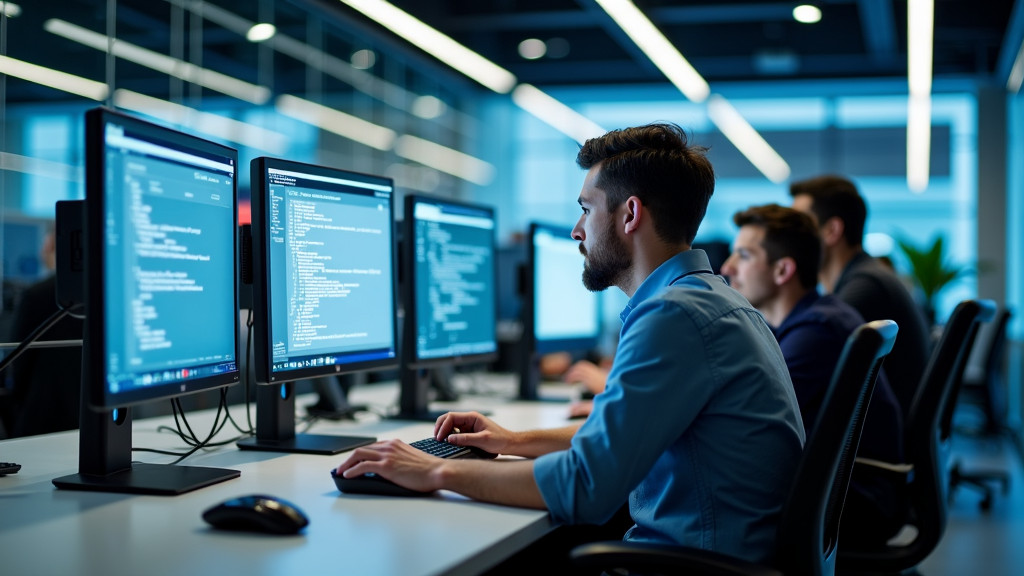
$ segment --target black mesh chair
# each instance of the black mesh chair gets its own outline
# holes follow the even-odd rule
[[[788,497],[783,509],[777,534],[774,561],[769,565],[759,565],[726,555],[699,549],[676,546],[618,541],[589,543],[574,548],[570,553],[574,566],[616,573],[624,571],[651,574],[784,575],[822,576],[834,574],[839,524],[867,409],[882,362],[891,349],[897,335],[897,325],[889,319],[862,324],[848,339],[837,365],[814,427],[810,432]]]
[[[982,364],[980,372],[976,375],[964,374],[955,405],[972,406],[978,407],[982,417],[981,425],[972,428],[954,427],[953,432],[975,437],[1003,439],[1012,433],[1006,422],[1007,404],[1007,392],[1003,376],[1003,363],[1005,354],[1006,332],[1012,312],[1004,307],[998,311],[995,321],[991,323],[986,342],[981,342],[980,331],[975,347],[984,344],[985,348],[979,351]],[[955,460],[950,468],[950,498],[960,486],[976,490],[982,494],[978,504],[982,510],[989,510],[993,502],[995,485],[999,486],[1004,495],[1009,491],[1010,475],[1008,471],[995,469],[968,469]]]
[[[945,531],[947,520],[948,474],[946,464],[946,448],[950,434],[946,410],[955,397],[955,388],[961,377],[980,322],[991,319],[995,311],[995,303],[989,300],[964,300],[956,306],[944,328],[938,343],[933,350],[910,409],[905,426],[905,449],[908,463],[912,468],[905,511],[907,521],[917,532],[912,540],[895,539],[879,547],[863,549],[840,545],[837,568],[840,574],[893,574],[913,569],[936,548]]]

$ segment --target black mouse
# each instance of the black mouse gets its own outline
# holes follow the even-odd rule
[[[265,495],[253,494],[230,499],[220,503],[204,511],[202,516],[204,520],[216,528],[225,530],[250,531],[279,534],[295,534],[310,524],[307,516],[295,505],[283,499]]]

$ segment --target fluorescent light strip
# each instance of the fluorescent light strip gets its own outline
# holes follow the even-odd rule
[[[676,87],[692,102],[700,103],[707,99],[710,93],[709,85],[675,47],[630,0],[595,0]]]
[[[389,3],[382,0],[339,0],[363,14],[438,59],[484,86],[498,93],[509,93],[518,82],[513,74],[486,59],[447,36]]]
[[[180,124],[198,132],[254,148],[265,150],[274,154],[282,154],[287,150],[288,138],[283,134],[230,118],[202,111],[160,99],[123,89],[117,89],[114,93],[114,104],[118,107],[147,114],[173,124]]]
[[[122,40],[115,39],[110,49],[113,55],[160,72],[251,103],[259,105],[266,103],[272,94],[269,88],[253,84],[176,59],[126,42]],[[107,36],[58,19],[49,19],[43,24],[46,31],[100,51],[107,52],[109,44]]]
[[[907,185],[913,192],[922,192],[928,186],[930,154],[931,97],[933,52],[934,0],[908,0],[908,87],[909,91],[907,131]]]
[[[518,106],[581,144],[590,138],[599,136],[606,132],[603,128],[551,96],[529,84],[519,84],[512,92],[512,100]]]
[[[52,88],[98,101],[105,100],[109,92],[106,84],[33,64],[5,56],[0,55],[0,73],[16,77]]]
[[[285,115],[379,150],[386,151],[391,149],[396,139],[396,133],[392,130],[325,106],[297,97],[285,94],[276,98],[276,111]]]
[[[714,94],[707,100],[707,111],[710,118],[717,127],[740,151],[749,161],[771,181],[777,184],[785,181],[790,175],[790,167],[780,155],[773,149],[726,99],[718,94]]]
[[[1006,87],[1008,91],[1015,94],[1020,91],[1021,87],[1024,82],[1024,42],[1022,42],[1008,76]]]
[[[0,1],[0,11],[4,16],[11,17],[18,17],[21,13],[21,8],[19,5],[12,2],[8,2]]]
[[[73,182],[82,182],[83,169],[72,165],[4,152],[0,152],[0,170],[18,172]]]
[[[453,149],[416,137],[408,135],[401,135],[395,145],[395,152],[398,156],[411,160],[480,185],[487,185],[493,180],[495,171],[494,166],[489,163]]]
[[[907,185],[912,192],[921,193],[926,189],[929,181],[931,122],[931,99],[929,95],[911,95],[908,104],[907,135]]]

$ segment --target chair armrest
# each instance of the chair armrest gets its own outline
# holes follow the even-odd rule
[[[607,541],[584,544],[573,548],[569,555],[574,565],[583,568],[601,569],[609,572],[617,568],[633,572],[656,572],[670,574],[685,573],[689,575],[728,576],[784,576],[778,570],[719,553],[693,548],[644,542]]]
[[[880,476],[888,478],[891,481],[898,483],[908,484],[913,481],[914,473],[914,465],[902,463],[898,464],[868,458],[856,457],[854,467],[854,475],[867,473],[873,476]]]

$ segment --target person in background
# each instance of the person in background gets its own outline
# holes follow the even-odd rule
[[[703,148],[690,144],[684,131],[673,124],[655,124],[613,131],[584,143],[576,161],[587,173],[578,200],[583,212],[572,232],[584,257],[583,284],[593,292],[616,286],[630,298],[620,317],[623,323],[605,391],[595,397],[593,412],[583,421],[554,429],[511,431],[476,412],[452,412],[438,418],[433,432],[437,439],[522,458],[493,460],[439,459],[392,439],[355,449],[335,470],[347,477],[373,472],[408,488],[427,491],[447,489],[481,501],[548,510],[556,524],[600,524],[609,520],[628,498],[632,527],[625,532],[624,539],[693,546],[757,562],[767,561],[773,553],[777,522],[802,453],[805,431],[782,353],[763,317],[719,276],[714,275],[705,252],[689,249],[714,189],[714,173]]]
[[[899,334],[892,350],[884,363],[890,385],[900,404],[905,421],[926,365],[930,351],[929,327],[920,308],[901,280],[888,268],[864,251],[862,244],[868,208],[853,182],[841,176],[825,175],[791,183],[792,207],[815,217],[822,241],[822,261],[818,277],[824,291],[851,305],[867,321],[890,319],[899,325]]]
[[[27,349],[12,365],[13,377],[13,415],[12,436],[16,437],[76,429],[79,425],[81,367],[81,346],[72,347]],[[21,342],[58,311],[56,288],[56,263],[55,232],[51,229],[46,236],[39,256],[48,271],[48,276],[25,289],[14,312],[12,338]],[[49,329],[39,340],[82,340],[84,324],[80,318],[67,316]]]
[[[819,234],[813,218],[807,214],[775,204],[750,207],[733,215],[733,221],[739,229],[734,241],[731,255],[722,266],[722,274],[729,278],[730,284],[762,312],[777,337],[792,380],[807,433],[812,435],[818,413],[847,339],[865,321],[855,309],[833,295],[820,295],[817,288],[821,247]],[[904,523],[901,504],[906,482],[893,482],[899,477],[882,474],[871,475],[866,472],[855,476],[850,486],[840,528],[842,541],[882,544],[897,533]],[[897,465],[904,461],[901,409],[883,370],[878,378],[865,421],[858,456]]]

